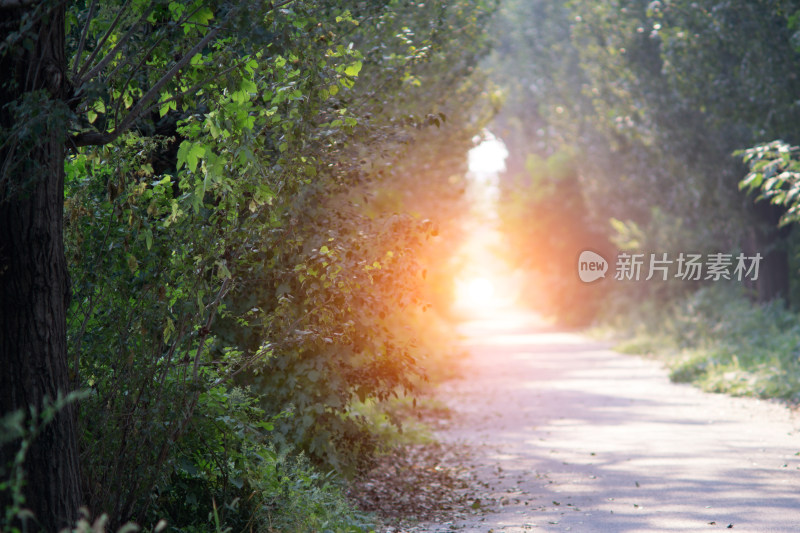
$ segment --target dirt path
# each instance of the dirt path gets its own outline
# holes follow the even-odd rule
[[[445,384],[440,396],[452,409],[455,417],[449,428],[438,435],[446,442],[462,442],[475,447],[475,472],[484,489],[482,505],[491,512],[446,523],[423,525],[423,531],[516,532],[520,531],[637,532],[733,530],[759,533],[800,531],[800,421],[786,409],[770,402],[708,394],[688,386],[672,384],[658,362],[615,353],[600,344],[574,334],[549,331],[530,316],[518,315],[465,323],[464,330],[472,356],[466,361],[464,378]]]

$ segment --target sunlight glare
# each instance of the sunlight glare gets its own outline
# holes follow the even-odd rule
[[[455,269],[457,273],[453,285],[453,309],[460,316],[470,320],[475,318],[493,316],[513,306],[516,300],[516,282],[504,257],[506,250],[499,228],[498,205],[500,194],[500,172],[505,171],[505,160],[509,155],[505,144],[489,131],[484,131],[481,136],[474,139],[476,145],[468,154],[469,171],[466,176],[469,184],[466,197],[471,206],[471,218],[464,220],[464,239],[458,252]]]
[[[469,170],[474,173],[485,174],[490,174],[502,172],[506,170],[505,160],[509,154],[505,144],[487,130],[484,134],[485,139],[471,150],[468,155],[468,160]]]
[[[485,306],[491,306],[495,292],[495,287],[491,280],[485,277],[478,277],[463,282],[459,288],[459,298],[470,307],[478,309]]]

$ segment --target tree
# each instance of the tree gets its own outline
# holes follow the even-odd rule
[[[788,295],[787,230],[774,230],[780,214],[775,206],[753,205],[734,186],[745,169],[731,154],[737,149],[780,137],[795,143],[798,110],[795,96],[798,90],[796,38],[797,14],[793,4],[777,0],[720,2],[599,0],[590,2],[507,2],[513,20],[531,21],[524,29],[503,32],[504,47],[527,51],[536,61],[513,60],[514,76],[525,80],[513,94],[506,116],[533,115],[527,135],[537,144],[538,154],[565,145],[573,151],[587,208],[597,224],[606,226],[610,218],[632,220],[646,230],[645,248],[668,250],[711,249],[762,251],[764,276],[758,280],[759,297],[765,300]],[[519,105],[521,93],[536,106]],[[662,231],[666,217],[672,220],[670,231]]]
[[[0,35],[4,47],[0,63],[0,70],[11,75],[0,88],[0,126],[4,132],[0,158],[3,172],[0,176],[0,363],[4,369],[0,378],[0,410],[5,413],[32,408],[42,410],[46,398],[53,400],[69,390],[66,344],[66,326],[65,311],[70,295],[63,245],[63,195],[67,102],[71,98],[65,54],[65,7],[63,3],[37,6],[23,2],[3,2],[0,7],[3,18]],[[27,502],[46,531],[54,531],[73,522],[81,501],[78,453],[75,426],[75,406],[63,409],[34,442],[27,456]],[[0,453],[2,464],[8,464],[16,451],[13,443],[3,447]],[[3,494],[0,505],[8,504]]]
[[[148,49],[129,44],[148,18],[168,8],[166,3],[147,4],[127,2],[119,6],[99,5],[95,0],[88,6],[76,57],[70,69],[66,55],[66,5],[62,2],[32,2],[8,0],[0,3],[2,52],[0,62],[3,72],[11,73],[0,88],[0,124],[2,131],[0,190],[0,363],[5,369],[0,380],[0,410],[5,413],[32,408],[41,410],[45,399],[65,395],[70,387],[67,360],[65,311],[70,295],[63,241],[64,161],[67,147],[107,144],[137,125],[159,99],[164,100],[163,94],[196,55],[212,45],[235,17],[241,17],[247,5],[227,6],[227,16],[214,26],[206,25],[214,18],[207,6],[170,4],[181,31],[186,23],[194,27],[177,45],[170,43],[169,51],[175,55],[154,62],[156,69],[147,69],[145,59],[154,60],[156,48],[171,32],[153,24]],[[27,474],[26,500],[43,530],[54,531],[73,522],[82,499],[81,494],[74,407],[66,407],[35,441],[24,462]],[[139,78],[141,93],[135,104],[131,100],[123,113],[100,129],[86,130],[86,100],[98,94],[98,87],[120,80]],[[83,52],[97,11],[117,9],[117,14],[92,52]],[[206,85],[202,82],[175,92],[170,103],[181,97],[189,99]],[[16,450],[13,444],[2,447],[1,464],[9,464]],[[107,40],[121,22],[131,27],[111,45]],[[267,12],[291,3],[286,1],[268,5]],[[132,98],[131,94],[118,94],[118,101]]]

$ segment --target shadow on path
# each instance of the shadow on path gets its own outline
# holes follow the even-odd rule
[[[469,354],[463,378],[443,385],[440,397],[452,408],[454,416],[450,428],[439,435],[443,441],[466,443],[475,449],[475,470],[489,500],[480,503],[489,511],[446,524],[426,524],[425,531],[561,531],[621,533],[728,529],[758,533],[800,531],[800,442],[797,423],[787,409],[771,402],[706,394],[689,386],[670,383],[660,363],[615,353],[604,344],[558,330],[529,315],[515,314],[465,323],[462,329]]]

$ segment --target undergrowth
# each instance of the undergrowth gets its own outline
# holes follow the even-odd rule
[[[654,356],[666,361],[672,381],[692,383],[708,391],[764,398],[773,398],[796,402],[800,400],[800,318],[780,300],[758,304],[743,288],[731,285],[714,284],[700,289],[669,304],[643,304],[629,317],[617,317],[607,324],[605,331],[612,330],[623,340],[615,347],[619,352]]]

